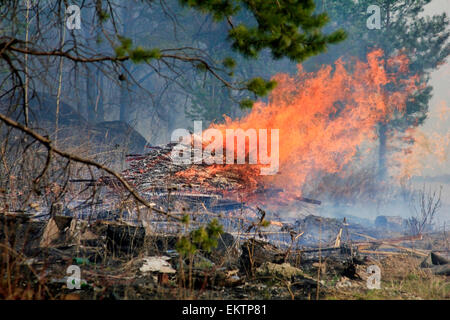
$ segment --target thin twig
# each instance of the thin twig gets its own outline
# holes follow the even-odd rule
[[[139,202],[148,208],[158,213],[166,216],[178,221],[182,221],[180,218],[161,210],[155,208],[138,194],[121,175],[117,173],[113,170],[103,165],[92,160],[83,158],[64,151],[60,150],[56,148],[52,145],[52,141],[46,138],[29,128],[7,117],[0,113],[0,118],[4,123],[21,131],[32,137],[38,141],[46,147],[50,153],[55,153],[62,157],[76,162],[95,167],[100,170],[104,171],[115,177],[128,192]]]

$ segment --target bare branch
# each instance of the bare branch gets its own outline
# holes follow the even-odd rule
[[[87,159],[68,153],[56,148],[52,145],[52,141],[45,137],[44,137],[33,130],[7,117],[0,113],[0,118],[4,123],[21,131],[32,137],[38,141],[46,147],[49,151],[49,153],[54,153],[64,158],[93,167],[106,172],[111,175],[115,177],[121,184],[138,202],[142,204],[146,207],[158,213],[166,216],[175,220],[180,221],[181,219],[167,212],[154,208],[154,206],[150,204],[137,193],[122,176],[113,170],[101,164],[89,159]]]

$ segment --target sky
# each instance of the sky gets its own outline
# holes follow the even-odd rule
[[[450,174],[450,156],[449,147],[450,115],[450,58],[447,58],[447,62],[438,69],[433,72],[431,76],[431,84],[433,88],[433,96],[430,102],[430,110],[429,117],[423,127],[424,132],[428,134],[432,137],[437,134],[444,138],[440,142],[441,146],[445,149],[445,154],[438,156],[431,156],[427,161],[427,166],[423,171],[423,175],[435,176],[437,175]],[[450,0],[433,0],[426,8],[424,15],[431,15],[445,12],[450,16]]]

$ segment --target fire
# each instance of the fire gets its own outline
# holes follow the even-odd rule
[[[403,140],[410,144],[405,148],[398,148],[401,150],[393,154],[390,167],[392,172],[391,175],[399,181],[403,181],[409,179],[415,175],[423,175],[426,170],[434,174],[448,164],[450,145],[450,133],[448,129],[447,121],[450,109],[443,100],[436,112],[430,112],[429,123],[433,123],[433,127],[426,130],[419,127],[415,127],[410,129],[405,132]],[[393,145],[398,145],[399,141],[394,141]]]
[[[281,188],[299,197],[304,186],[326,174],[338,174],[350,163],[359,157],[358,150],[377,140],[377,127],[380,122],[386,121],[395,115],[403,112],[409,95],[415,88],[415,78],[403,79],[400,75],[407,71],[408,65],[407,59],[401,55],[387,60],[383,60],[383,51],[377,50],[368,54],[367,61],[354,60],[350,63],[339,61],[333,66],[326,66],[314,73],[305,72],[299,64],[296,75],[279,74],[274,77],[278,84],[271,94],[267,102],[257,102],[249,114],[241,119],[234,119],[227,118],[223,124],[212,124],[211,128],[220,129],[225,135],[226,129],[279,129],[279,158],[280,168],[278,174],[271,176],[259,176],[252,168],[256,165],[213,165],[210,170],[213,174],[219,171],[238,171],[248,179],[273,188]],[[398,91],[387,94],[386,86],[394,84]],[[256,186],[253,182],[247,191],[253,191]]]

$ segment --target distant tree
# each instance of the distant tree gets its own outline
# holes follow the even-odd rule
[[[255,98],[265,96],[276,84],[268,79],[273,73],[267,71],[270,65],[269,60],[286,58],[295,62],[301,62],[317,53],[325,51],[328,45],[343,40],[345,36],[341,29],[325,35],[319,31],[328,21],[326,13],[314,14],[314,1],[178,1],[182,6],[178,6],[175,1],[169,1],[172,19],[168,19],[164,14],[164,7],[141,11],[138,19],[134,19],[136,28],[143,23],[157,26],[153,31],[132,32],[130,36],[122,37],[122,46],[116,48],[116,53],[127,54],[133,42],[143,51],[134,56],[134,62],[141,62],[145,55],[145,47],[155,46],[152,40],[158,39],[162,47],[169,47],[177,49],[162,49],[176,55],[175,60],[170,62],[171,71],[175,71],[177,79],[183,74],[184,91],[191,97],[192,109],[188,114],[192,117],[200,117],[206,120],[220,119],[225,114],[236,111],[235,106],[239,105],[243,108],[250,108]],[[214,91],[214,97],[205,100],[205,86]],[[193,68],[189,70],[176,62],[190,63]],[[161,58],[156,59],[149,50],[150,61],[161,61]],[[206,15],[200,15],[189,8],[198,9]],[[247,71],[249,65],[255,66],[252,72]],[[130,10],[126,10],[126,16],[130,17]],[[198,105],[198,99],[202,99],[202,103]],[[296,12],[293,16],[287,12]],[[172,28],[177,27],[176,33]],[[179,57],[180,53],[186,57]]]
[[[410,208],[412,212],[411,217],[407,219],[408,226],[412,235],[418,235],[423,233],[427,227],[431,226],[435,218],[437,213],[441,207],[442,203],[441,202],[442,186],[439,187],[439,191],[430,187],[429,186],[428,191],[424,184],[422,189],[416,190],[410,200]]]

